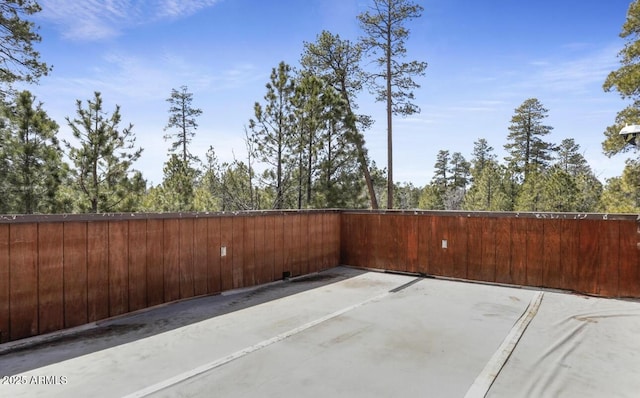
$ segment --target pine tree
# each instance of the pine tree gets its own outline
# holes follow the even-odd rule
[[[371,125],[371,117],[363,115],[356,115],[355,111],[357,110],[356,95],[361,91],[363,86],[361,77],[363,73],[360,64],[362,56],[362,47],[324,30],[318,37],[315,43],[304,43],[304,52],[301,60],[301,64],[306,72],[320,77],[336,90],[344,101],[344,120],[345,128],[344,132],[333,130],[333,136],[337,138],[336,134],[345,135],[344,140],[340,138],[337,142],[343,142],[354,146],[361,172],[367,187],[371,209],[378,209],[378,203],[369,164],[368,155],[362,131]],[[335,202],[333,199],[328,202]]]
[[[513,170],[514,174],[522,176],[524,182],[531,173],[544,171],[551,159],[551,152],[554,148],[553,145],[542,140],[542,137],[550,133],[553,127],[542,124],[544,119],[548,116],[548,110],[535,98],[526,99],[523,104],[516,109],[509,128],[508,143],[503,146],[510,156],[505,159]]]
[[[372,54],[381,71],[368,75],[377,96],[376,100],[386,103],[387,121],[387,150],[388,154],[387,183],[387,208],[393,208],[393,180],[392,115],[409,115],[420,112],[419,107],[413,103],[414,97],[413,90],[420,87],[413,79],[414,76],[423,76],[427,67],[427,62],[412,61],[407,63],[398,61],[406,55],[405,43],[409,36],[409,31],[406,27],[407,21],[421,17],[423,7],[408,0],[372,0],[373,5],[370,10],[358,15],[360,25],[365,34],[362,43],[364,50]],[[376,83],[380,79],[384,83]]]
[[[485,161],[480,169],[479,175],[474,173],[474,179],[472,184],[464,199],[463,208],[467,210],[494,211],[502,211],[511,210],[512,206],[508,197],[504,190],[505,186],[504,181],[504,168],[498,164],[495,160],[491,159]]]
[[[0,25],[2,29],[0,35],[0,81],[7,85],[0,90],[0,95],[4,96],[11,92],[13,83],[20,82],[32,83],[38,81],[40,77],[47,75],[51,69],[46,63],[40,61],[40,54],[34,49],[33,44],[41,41],[41,37],[37,32],[37,28],[33,22],[27,20],[28,17],[41,11],[40,5],[34,0],[3,0],[0,5]]]
[[[42,108],[42,103],[35,104],[35,97],[28,91],[22,91],[15,98],[15,103],[6,105],[2,110],[2,115],[5,119],[3,147],[5,166],[4,176],[5,180],[2,201],[6,203],[3,207],[5,212],[30,214],[35,213],[48,213],[55,212],[58,208],[56,198],[57,191],[66,173],[67,167],[62,161],[62,153],[57,137],[58,125],[52,120],[48,116]]]
[[[121,121],[120,110],[118,104],[110,117],[103,109],[103,101],[100,93],[95,91],[93,101],[88,99],[86,108],[82,108],[82,102],[77,99],[77,119],[66,118],[78,146],[73,146],[69,141],[64,141],[68,156],[72,162],[74,179],[83,199],[80,204],[81,210],[91,212],[135,211],[137,198],[141,199],[146,183],[139,172],[132,169],[132,165],[141,156],[142,148],[135,148],[135,136],[130,125],[120,131],[119,126]]]
[[[193,94],[188,91],[188,87],[182,86],[180,90],[172,89],[170,97],[166,101],[170,103],[169,114],[169,120],[164,130],[174,130],[164,136],[165,140],[173,139],[169,152],[174,153],[178,152],[185,168],[191,166],[191,162],[198,159],[189,151],[189,145],[195,135],[195,131],[198,126],[196,119],[202,114],[202,110],[192,106]]]
[[[270,82],[266,85],[265,105],[256,102],[254,106],[254,119],[250,120],[249,127],[252,132],[251,140],[255,143],[257,159],[274,168],[267,170],[263,176],[275,193],[272,207],[278,209],[287,207],[288,203],[287,196],[291,183],[291,174],[292,170],[291,159],[294,129],[294,116],[291,101],[295,91],[295,86],[291,71],[291,67],[282,61],[277,68],[273,68],[270,78]]]

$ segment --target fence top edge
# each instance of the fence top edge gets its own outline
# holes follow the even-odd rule
[[[534,219],[601,220],[635,221],[640,223],[640,214],[594,213],[529,212],[504,212],[482,211],[424,210],[415,209],[391,210],[337,209],[306,209],[302,210],[292,209],[276,210],[233,211],[221,212],[185,212],[163,213],[129,213],[65,214],[9,215],[0,215],[0,224],[63,222],[87,222],[168,219],[191,219],[208,218],[266,216],[273,215],[318,214],[334,214],[405,215],[448,216],[472,218],[511,218]]]
[[[266,210],[244,211],[210,212],[185,212],[163,213],[94,213],[72,214],[46,214],[16,215],[0,215],[0,224],[32,223],[61,222],[88,222],[111,221],[143,220],[158,219],[188,219],[234,217],[242,216],[243,217],[281,215],[308,214],[332,214],[341,212],[337,209],[309,209],[299,210]]]
[[[572,213],[550,212],[506,212],[484,211],[444,210],[429,210],[409,209],[395,210],[341,210],[341,214],[352,214],[407,215],[446,216],[473,218],[511,218],[534,219],[547,219],[588,220],[633,221],[640,222],[640,214],[604,213]]]

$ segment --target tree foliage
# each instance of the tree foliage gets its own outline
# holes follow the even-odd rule
[[[3,119],[1,157],[4,162],[4,171],[2,176],[4,188],[0,206],[3,212],[28,214],[37,213],[49,213],[58,211],[56,195],[59,187],[66,173],[67,166],[62,162],[62,152],[57,138],[58,126],[54,121],[50,119],[42,107],[42,103],[35,103],[35,97],[28,91],[22,91],[15,97],[15,101],[4,106],[2,110]]]
[[[344,131],[333,130],[333,137],[344,136],[344,143],[355,146],[355,151],[362,175],[367,187],[371,209],[378,209],[378,202],[374,188],[363,132],[371,123],[371,117],[364,115],[358,115],[354,112],[357,110],[356,96],[362,89],[363,85],[362,80],[363,72],[361,68],[362,48],[360,44],[353,43],[327,31],[323,31],[317,38],[315,43],[304,42],[304,50],[301,60],[301,64],[305,72],[321,78],[335,90],[343,98]],[[332,199],[327,199],[332,203],[339,203]]]
[[[164,136],[165,140],[169,140],[173,139],[169,152],[174,153],[178,152],[182,161],[185,163],[185,167],[189,167],[191,161],[197,159],[191,153],[189,149],[189,145],[195,135],[195,131],[198,126],[196,118],[202,114],[202,110],[198,108],[194,108],[192,104],[193,100],[193,94],[189,92],[187,86],[182,86],[180,90],[172,89],[171,94],[167,101],[170,105],[169,112],[169,119],[164,131],[172,131]]]
[[[548,117],[548,111],[537,98],[530,98],[526,100],[516,109],[509,128],[510,133],[507,137],[508,143],[504,145],[505,150],[510,154],[506,159],[517,175],[522,175],[523,180],[526,180],[530,173],[543,171],[551,157],[551,152],[554,146],[541,138],[550,133],[553,127],[543,124],[543,120]]]
[[[130,211],[135,208],[146,185],[141,173],[132,169],[133,163],[141,157],[142,148],[135,148],[135,136],[132,130],[133,124],[121,130],[119,125],[121,121],[120,108],[117,104],[114,112],[110,115],[104,111],[102,98],[100,92],[95,92],[93,100],[87,100],[87,105],[84,109],[82,101],[76,100],[77,115],[75,119],[65,118],[77,143],[77,147],[65,140],[68,156],[72,163],[72,172],[80,193],[84,199],[79,204],[80,210],[95,213],[99,212]]]
[[[422,15],[423,7],[408,0],[372,0],[371,9],[357,16],[364,35],[362,39],[362,45],[365,51],[372,54],[380,70],[368,74],[368,78],[378,101],[386,102],[387,120],[387,148],[388,152],[387,187],[387,208],[393,208],[393,182],[392,115],[409,115],[420,112],[419,107],[413,103],[414,97],[414,90],[420,87],[414,80],[414,76],[423,76],[427,67],[427,63],[417,61],[401,62],[407,52],[405,44],[409,36],[409,31],[406,26],[407,21],[418,18]]]
[[[267,92],[264,97],[264,105],[256,102],[254,106],[254,117],[249,122],[249,129],[253,132],[251,137],[256,147],[256,154],[259,160],[274,168],[265,174],[265,180],[275,192],[275,196],[272,207],[276,209],[287,207],[287,195],[291,186],[291,175],[292,171],[291,150],[294,137],[294,115],[291,102],[295,92],[295,84],[290,66],[282,61],[277,68],[273,68],[270,77],[270,82],[266,84]]]
[[[30,83],[38,81],[40,77],[47,75],[51,68],[41,61],[39,52],[35,50],[34,43],[41,42],[41,36],[37,33],[37,29],[33,22],[29,21],[28,17],[41,11],[39,4],[34,0],[5,0],[0,2],[0,82],[7,84],[0,92],[7,95],[13,83],[22,81]]]

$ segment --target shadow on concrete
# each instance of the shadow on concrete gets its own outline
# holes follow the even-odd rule
[[[218,295],[200,297],[169,303],[102,321],[79,328],[21,340],[0,345],[0,377],[13,375],[105,349],[139,340],[208,319],[334,283],[360,275],[367,271],[344,267],[337,267],[322,272],[255,287],[226,292]]]

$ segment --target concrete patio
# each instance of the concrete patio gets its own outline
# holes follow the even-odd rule
[[[492,285],[337,267],[309,276],[248,289],[167,304],[71,330],[0,345],[0,397],[206,397],[297,397],[304,396],[375,397],[486,397],[637,397],[640,385],[640,302],[597,298],[552,291]]]

